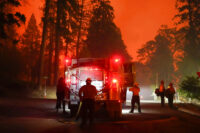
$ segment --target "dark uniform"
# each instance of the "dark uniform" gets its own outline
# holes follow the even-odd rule
[[[65,98],[67,91],[67,89],[64,78],[62,76],[58,81],[56,93],[57,99],[57,101],[56,106],[57,112],[60,107],[61,109],[61,103],[63,107],[63,114],[65,111]]]
[[[105,93],[106,99],[106,100],[110,99],[110,88],[108,84],[105,84],[104,88],[101,90],[104,95]]]
[[[131,106],[132,104],[130,113],[133,113],[134,111],[135,103],[137,103],[138,107],[138,112],[141,113],[140,99],[139,95],[140,89],[138,86],[137,82],[132,89],[131,87],[130,89],[128,90],[133,92],[132,100],[131,101]]]
[[[175,90],[172,83],[171,84],[170,82],[169,87],[166,91],[167,94],[168,102],[169,107],[173,108],[173,100],[175,92]]]
[[[89,77],[86,81],[86,85],[82,86],[79,91],[79,96],[82,102],[81,113],[82,121],[81,125],[82,125],[86,124],[87,120],[87,116],[89,116],[90,124],[93,122],[94,116],[94,109],[95,101],[95,97],[97,94],[97,90],[95,86],[91,85],[91,80]]]
[[[162,79],[159,89],[161,100],[161,106],[164,107],[165,101],[164,99],[165,93],[164,81]]]

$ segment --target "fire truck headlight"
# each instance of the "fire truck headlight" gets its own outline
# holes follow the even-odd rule
[[[70,83],[72,81],[70,79],[66,79],[66,83]]]

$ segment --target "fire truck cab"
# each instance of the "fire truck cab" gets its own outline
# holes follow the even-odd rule
[[[135,72],[133,65],[133,63],[123,63],[121,59],[122,58],[117,57],[113,58],[89,58],[71,59],[66,59],[66,63],[65,80],[67,85],[70,90],[69,102],[68,107],[72,116],[75,115],[78,109],[80,101],[79,98],[78,94],[79,90],[82,86],[86,84],[86,82],[85,82],[87,78],[91,78],[92,80],[92,84],[96,87],[98,91],[98,95],[96,96],[95,103],[95,108],[96,112],[103,104],[110,117],[120,117],[122,113],[122,103],[124,103],[126,98],[126,90],[128,86],[132,86],[133,83],[135,78],[134,74]],[[103,90],[107,89],[107,91]]]

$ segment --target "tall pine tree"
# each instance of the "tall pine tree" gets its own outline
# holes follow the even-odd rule
[[[179,73],[180,71],[181,75],[186,76],[196,75],[196,71],[200,71],[200,36],[200,4],[199,0],[177,0],[177,4],[176,6],[178,10],[178,14],[175,17],[179,19],[178,24],[182,24],[183,25],[181,29],[179,30],[179,34],[182,34],[182,38],[179,39],[183,41],[180,41],[181,44],[179,45],[183,45],[184,57],[182,60],[183,61],[179,63]]]
[[[161,29],[160,29],[158,33],[155,37],[154,40],[148,41],[142,48],[137,51],[139,61],[143,63],[150,69],[152,77],[151,75],[151,77],[153,82],[156,80],[160,81],[161,80],[165,80],[163,81],[169,82],[173,79],[172,76],[174,71],[173,62],[173,53],[171,49],[174,39],[172,38],[171,38],[173,31],[172,33],[172,29],[167,29],[169,28],[165,27]]]
[[[7,82],[12,82],[12,80],[20,79],[18,78],[23,70],[23,64],[21,54],[18,48],[19,36],[16,31],[17,31],[17,28],[23,23],[25,23],[25,16],[19,12],[16,12],[15,9],[20,6],[21,6],[20,2],[22,2],[19,0],[1,0],[0,3],[0,67],[1,65],[0,74],[0,79],[1,85]],[[4,78],[6,82],[1,82],[1,80],[4,80]]]
[[[87,46],[83,49],[86,51],[82,51],[82,56],[86,56],[85,53],[91,57],[108,57],[114,54],[118,54],[122,56],[127,60],[130,60],[131,58],[127,52],[126,49],[126,47],[123,40],[122,39],[121,33],[119,28],[115,25],[114,20],[114,10],[110,3],[110,0],[98,0],[93,10],[93,15],[90,21],[90,25],[88,31],[88,33],[86,41]]]
[[[38,66],[39,53],[40,47],[40,32],[38,28],[34,14],[32,14],[28,23],[27,27],[24,32],[22,41],[23,47],[23,54],[25,55],[26,59],[25,59],[28,78],[28,80],[36,83],[38,81],[36,80],[38,75],[37,76]]]

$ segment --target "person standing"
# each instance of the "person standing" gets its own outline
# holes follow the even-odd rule
[[[159,86],[159,91],[161,99],[161,106],[164,107],[165,102],[164,98],[165,94],[164,95],[165,91],[164,82],[165,81],[161,80],[160,87]]]
[[[95,86],[91,85],[92,80],[89,78],[87,78],[86,83],[86,85],[82,86],[79,91],[79,95],[81,102],[82,100],[81,115],[82,121],[81,126],[84,126],[85,125],[87,121],[87,117],[89,116],[90,124],[94,123],[93,122],[94,116],[95,106],[94,108],[95,104],[95,97],[97,94],[97,90]]]
[[[134,111],[135,103],[137,103],[138,107],[138,112],[141,113],[140,99],[139,94],[140,90],[139,85],[138,83],[135,83],[133,88],[131,88],[128,90],[133,92],[131,103],[132,107],[131,105],[131,109],[130,113],[133,113]]]
[[[173,108],[173,100],[175,92],[175,90],[172,83],[170,83],[168,89],[166,91],[168,100],[168,104],[170,108]]]
[[[67,87],[66,86],[65,81],[63,77],[60,77],[58,81],[56,93],[57,98],[56,107],[58,113],[58,109],[61,108],[61,103],[63,108],[63,113],[65,113],[65,99]]]
[[[106,83],[102,90],[101,90],[104,95],[105,93],[105,99],[108,100],[110,99],[110,88],[108,83]]]

